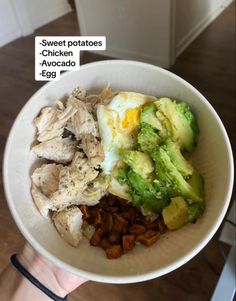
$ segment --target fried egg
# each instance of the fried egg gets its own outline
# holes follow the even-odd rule
[[[104,173],[108,175],[112,173],[113,168],[119,159],[119,150],[124,148],[127,149],[131,149],[135,148],[139,121],[141,109],[146,104],[154,101],[157,99],[154,97],[132,92],[121,92],[116,95],[108,105],[98,105],[97,110],[97,115],[99,130],[101,136],[103,149],[105,158],[102,164],[102,168]]]

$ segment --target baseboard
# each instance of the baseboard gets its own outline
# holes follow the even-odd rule
[[[47,24],[56,19],[70,12],[71,10],[70,6],[68,5],[60,5],[55,7],[54,7],[48,11],[44,10],[40,13],[40,11],[38,15],[34,16],[34,20],[32,20],[33,24],[32,24],[34,29],[36,29]]]
[[[144,62],[152,64],[165,68],[169,68],[170,66],[170,62],[168,62],[164,59],[159,56],[157,56],[141,53],[127,50],[117,49],[110,47],[108,47],[110,48],[104,51],[90,51],[99,55],[101,55],[108,56],[112,58],[124,59],[131,60],[135,60]]]
[[[181,40],[176,47],[176,57],[178,57],[189,45],[211,22],[220,15],[220,14],[227,6],[231,4],[234,0],[226,0],[219,4],[219,5],[216,9],[199,22],[186,36],[182,39]]]
[[[15,31],[8,32],[3,34],[0,34],[0,47],[1,47],[18,38],[22,35],[21,32],[20,28],[19,30]]]

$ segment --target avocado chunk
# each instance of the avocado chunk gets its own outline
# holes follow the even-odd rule
[[[190,185],[194,190],[197,194],[203,198],[204,196],[204,187],[205,185],[203,176],[199,174],[195,169],[192,174],[192,175],[188,181],[188,182]]]
[[[150,175],[154,170],[154,164],[149,155],[140,151],[127,150],[123,150],[119,153],[121,153],[121,158],[122,158],[124,163],[125,163],[133,169],[133,171],[145,178],[149,177]]]
[[[128,180],[128,184],[131,189],[131,193],[132,199],[134,205],[140,207],[142,206],[145,210],[160,214],[161,213],[163,208],[168,204],[165,199],[159,198],[159,194],[158,193],[151,182],[144,178],[140,175],[136,173],[131,169],[130,169],[127,176]]]
[[[170,121],[162,112],[157,110],[156,113],[156,115],[159,121],[161,122],[162,126],[162,130],[158,132],[159,136],[163,139],[165,139],[173,136],[172,130],[172,126]]]
[[[174,142],[173,142],[169,139],[168,139],[164,142],[163,147],[164,149],[167,153],[171,161],[175,166],[177,169],[185,179],[189,178],[192,174],[193,173],[193,169],[192,165],[188,162],[182,154],[179,147],[178,143]]]
[[[166,207],[162,210],[162,215],[165,223],[169,230],[173,230],[178,229],[182,227],[189,222],[189,219],[188,206],[185,200],[181,197],[175,197],[171,199],[171,203]]]
[[[118,161],[115,167],[113,168],[111,178],[110,176],[110,180],[108,188],[108,192],[112,194],[116,195],[121,198],[131,201],[130,188],[128,185],[127,180],[128,166],[123,163],[122,161]]]
[[[162,113],[168,121],[171,126],[171,131],[169,131],[172,139],[173,140],[179,143],[181,150],[185,150],[191,152],[196,144],[197,139],[199,132],[198,125],[195,117],[186,103],[177,103],[169,98],[165,97],[166,98],[161,98],[155,102],[156,108],[157,106],[158,111]]]
[[[155,170],[158,180],[162,183],[165,188],[166,186],[170,197],[181,196],[192,201],[196,201],[198,202],[203,201],[202,197],[197,194],[192,187],[184,178],[171,161],[170,157],[168,155],[163,146],[162,146],[155,150],[151,154],[152,158],[155,162]]]
[[[137,139],[140,149],[145,152],[151,152],[153,148],[156,148],[161,141],[161,139],[158,134],[156,129],[153,128],[150,124],[146,123],[142,123],[141,125],[141,129],[138,135]]]
[[[128,167],[126,166],[122,166],[124,167],[117,167],[116,171],[116,175],[117,181],[118,181],[120,185],[124,185],[127,181],[127,177]],[[113,173],[114,175],[114,170]]]
[[[197,203],[193,203],[189,205],[188,204],[188,209],[189,221],[191,222],[195,222],[197,218],[203,214],[205,207],[205,203],[203,202],[195,202]]]
[[[156,113],[157,109],[155,104],[150,104],[142,109],[140,117],[140,122],[141,124],[144,123],[151,125],[154,128],[160,131],[162,130],[162,125],[158,118],[157,119]]]

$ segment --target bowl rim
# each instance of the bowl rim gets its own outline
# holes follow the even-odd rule
[[[79,72],[84,69],[93,68],[100,65],[106,65],[110,64],[115,65],[119,64],[139,66],[148,69],[154,69],[168,76],[181,82],[196,94],[206,106],[216,120],[219,125],[225,141],[227,150],[227,155],[229,162],[229,181],[223,209],[218,215],[218,217],[205,234],[200,243],[186,253],[174,262],[160,269],[142,274],[138,274],[127,276],[118,276],[102,275],[82,270],[71,265],[58,258],[45,249],[39,242],[37,242],[24,225],[19,215],[14,206],[9,185],[6,180],[8,177],[8,166],[9,156],[8,156],[14,132],[20,118],[23,113],[26,106],[39,94],[53,84],[51,81],[46,83],[31,96],[21,109],[14,121],[9,133],[5,147],[3,158],[3,185],[8,206],[12,216],[18,228],[28,242],[42,255],[57,266],[67,271],[84,278],[94,281],[106,283],[115,283],[119,284],[126,283],[135,283],[152,279],[166,274],[182,266],[200,252],[206,245],[216,232],[220,225],[227,211],[230,201],[233,187],[234,175],[234,164],[231,146],[227,133],[221,120],[212,106],[207,100],[195,87],[179,76],[163,68],[150,64],[136,61],[126,60],[103,60],[82,65],[79,70],[74,72]],[[62,74],[61,78],[65,77],[75,71],[69,71]]]

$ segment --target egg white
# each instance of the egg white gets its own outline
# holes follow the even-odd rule
[[[134,134],[134,128],[130,129],[128,123],[128,127],[124,128],[122,122],[127,115],[128,110],[137,108],[140,110],[143,105],[147,103],[155,101],[156,99],[155,97],[133,92],[121,92],[116,95],[108,105],[98,105],[97,111],[97,115],[99,130],[101,136],[103,149],[105,158],[102,164],[102,169],[105,174],[111,174],[112,170],[116,163],[119,159],[119,150],[123,148],[127,149],[131,149],[135,147],[136,137]],[[134,126],[138,127],[138,123]]]

